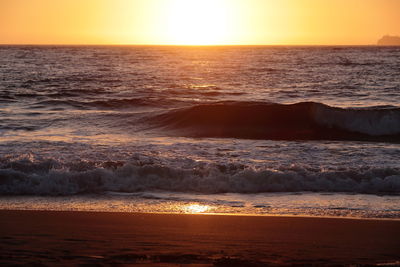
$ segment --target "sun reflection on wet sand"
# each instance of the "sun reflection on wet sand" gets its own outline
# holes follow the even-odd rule
[[[183,209],[185,213],[189,213],[194,214],[204,213],[210,210],[210,206],[204,205],[195,204],[191,204],[191,205],[184,206]]]

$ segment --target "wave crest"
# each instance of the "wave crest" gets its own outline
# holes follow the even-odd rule
[[[348,140],[400,142],[400,108],[393,108],[347,109],[332,107],[320,103],[306,102],[287,105],[283,104],[256,102],[218,102],[218,103],[199,105],[186,108],[173,110],[153,118],[153,122],[164,129],[172,130],[179,135],[198,137],[215,137],[238,138],[282,140]]]
[[[400,169],[392,168],[365,168],[327,171],[296,166],[281,167],[277,169],[255,169],[238,164],[230,164],[222,165],[214,164],[194,163],[187,167],[173,167],[155,163],[145,164],[134,162],[129,163],[113,162],[106,162],[100,166],[87,163],[81,163],[59,166],[62,164],[54,161],[41,162],[34,164],[28,161],[4,166],[0,171],[0,194],[7,195],[69,195],[89,193],[104,193],[109,191],[126,193],[158,190],[174,192],[207,193],[251,193],[274,192],[300,192],[304,191],[325,192],[341,192],[383,194],[400,194]]]

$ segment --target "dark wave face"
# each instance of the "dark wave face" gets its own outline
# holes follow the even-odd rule
[[[154,122],[161,127],[172,130],[181,135],[195,137],[215,137],[283,140],[346,140],[400,142],[400,109],[396,108],[376,109],[346,109],[330,107],[321,103],[306,102],[288,105],[271,103],[251,102],[220,102],[220,103],[201,105],[174,110],[155,117]]]

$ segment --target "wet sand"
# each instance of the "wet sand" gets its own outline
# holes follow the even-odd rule
[[[400,261],[400,221],[339,219],[323,218],[228,216],[155,214],[103,213],[75,212],[16,211],[0,211],[0,265],[22,264],[49,265],[114,265],[119,264],[126,265],[135,264],[139,266],[257,266],[306,265],[313,264],[317,266],[324,265],[377,264]]]

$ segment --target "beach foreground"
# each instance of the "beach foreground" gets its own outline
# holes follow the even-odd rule
[[[134,264],[146,266],[230,266],[301,265],[305,264],[322,265],[348,265],[353,264],[372,265],[396,262],[400,260],[400,221],[286,217],[223,216],[165,214],[96,213],[80,212],[0,211],[1,220],[0,225],[0,264],[78,265],[83,264],[97,265]]]

